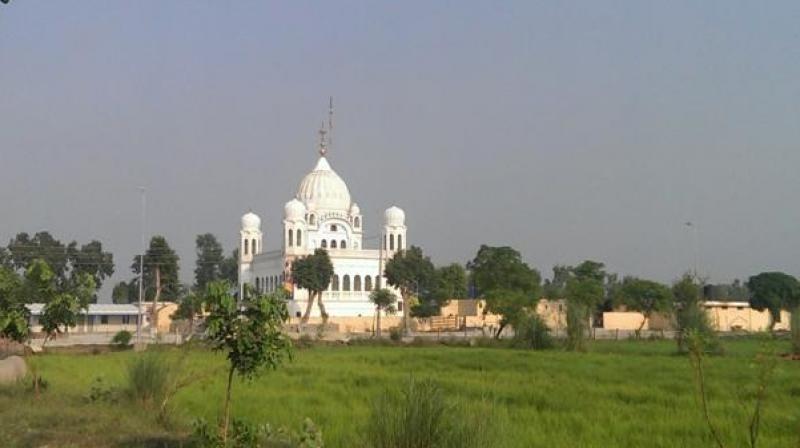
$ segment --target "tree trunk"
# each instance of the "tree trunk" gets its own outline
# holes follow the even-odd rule
[[[637,339],[640,339],[641,337],[641,332],[644,326],[647,322],[648,320],[648,316],[647,314],[643,314],[643,319],[638,328],[636,331],[636,335]]]
[[[409,296],[409,292],[401,288],[401,296],[403,299],[403,318],[402,329],[404,335],[408,335],[408,330],[409,306],[407,298]]]
[[[323,325],[327,324],[328,316],[325,307],[322,300],[322,291],[318,291],[320,292],[317,292],[317,303],[322,319]]]
[[[229,425],[230,415],[230,403],[231,399],[232,379],[234,374],[234,370],[232,366],[229,371],[228,378],[225,401],[224,410],[223,435],[223,444],[227,447],[227,438]]]
[[[379,340],[381,337],[381,311],[380,307],[376,307],[376,335]]]
[[[305,312],[302,318],[300,322],[304,324],[308,322],[313,304],[314,300],[315,293],[311,291],[309,291],[309,293],[307,305]]]
[[[499,341],[502,332],[504,328],[505,328],[507,324],[505,323],[500,323],[500,325],[495,335],[495,339],[498,339]]]

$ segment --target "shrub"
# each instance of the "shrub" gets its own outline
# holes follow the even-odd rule
[[[98,402],[102,401],[111,402],[115,402],[116,400],[114,388],[107,384],[102,377],[98,376],[92,381],[89,392],[86,397],[91,402]]]
[[[494,436],[500,428],[493,407],[469,406],[448,402],[442,389],[431,380],[423,380],[419,381],[412,379],[399,394],[385,391],[382,397],[375,401],[365,432],[365,446],[376,448],[419,447],[462,448],[495,446],[498,442]]]
[[[676,321],[679,332],[678,335],[678,349],[680,353],[688,353],[688,343],[687,336],[691,333],[696,333],[700,337],[695,340],[702,344],[702,349],[707,353],[721,354],[723,350],[705,312],[699,304],[689,303],[678,310],[676,314]]]
[[[131,332],[126,330],[121,330],[114,335],[111,341],[111,343],[120,348],[124,348],[128,346],[131,341],[133,336]]]
[[[794,355],[800,354],[800,307],[794,309],[791,315],[790,323],[791,327],[791,331],[792,351]]]
[[[539,350],[552,348],[554,344],[549,329],[543,320],[538,314],[527,314],[519,318],[515,326],[515,333],[513,343],[514,347]]]
[[[128,393],[134,399],[144,405],[148,405],[159,402],[165,397],[169,385],[170,377],[170,366],[163,357],[158,355],[145,353],[138,356],[131,360],[128,366],[127,372],[128,386]]]
[[[389,329],[390,337],[391,340],[396,342],[400,342],[402,339],[402,329],[399,327],[393,327]]]
[[[258,425],[253,425],[235,418],[231,425],[231,430],[227,444],[217,430],[209,426],[205,420],[197,420],[194,425],[194,442],[201,448],[215,448],[219,447],[232,448],[323,448],[322,433],[310,419],[305,420],[300,431],[295,432],[282,427],[275,429],[270,424]]]

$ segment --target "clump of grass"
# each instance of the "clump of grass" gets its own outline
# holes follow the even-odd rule
[[[128,387],[128,393],[135,400],[141,404],[148,406],[161,400],[166,394],[170,380],[170,365],[162,355],[145,353],[134,358],[129,362],[127,371]]]
[[[403,447],[426,448],[471,448],[496,446],[497,440],[494,436],[499,428],[499,421],[495,418],[493,406],[472,406],[468,407],[461,403],[448,400],[441,387],[431,380],[419,380],[411,379],[399,394],[388,390],[375,402],[366,429],[366,446],[374,448],[396,448]]]

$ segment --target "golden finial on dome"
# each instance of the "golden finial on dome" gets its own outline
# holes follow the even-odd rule
[[[324,157],[327,153],[328,149],[328,144],[326,136],[327,132],[325,128],[324,121],[321,127],[319,131],[318,130],[320,140],[319,143],[319,154]]]

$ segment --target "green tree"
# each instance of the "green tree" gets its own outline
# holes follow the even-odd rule
[[[199,291],[204,291],[208,283],[222,279],[222,265],[224,262],[223,250],[221,245],[213,234],[209,233],[196,236],[196,266],[194,271],[195,281],[195,288]]]
[[[239,251],[238,248],[233,250],[230,256],[224,258],[220,266],[220,278],[227,281],[231,284],[234,285],[238,284],[238,271],[239,267],[238,263],[239,257]]]
[[[412,246],[407,249],[396,252],[392,258],[385,264],[384,273],[388,284],[398,289],[403,300],[402,310],[403,314],[403,329],[407,332],[408,319],[410,311],[412,291],[418,296],[431,290],[432,285],[435,274],[435,270],[430,258],[424,255],[422,249],[416,246]]]
[[[254,296],[252,300],[245,300],[240,303],[229,292],[229,284],[219,281],[210,283],[207,287],[206,296],[209,313],[207,320],[207,337],[214,349],[225,352],[229,362],[222,431],[223,441],[227,442],[230,413],[231,389],[234,374],[238,373],[244,379],[251,379],[264,368],[276,369],[283,362],[285,357],[291,356],[291,344],[289,339],[282,331],[282,327],[288,316],[285,291],[280,290],[272,294],[255,296],[256,292],[251,290],[246,296]]]
[[[653,313],[660,312],[668,312],[672,310],[673,300],[672,293],[668,287],[657,282],[633,277],[626,277],[622,283],[621,292],[622,300],[628,310],[637,311],[643,314],[643,319],[636,332],[637,337],[644,326],[651,317]]]
[[[189,340],[194,334],[195,321],[198,316],[202,315],[204,306],[204,299],[203,294],[195,291],[190,291],[186,294],[182,295],[182,297],[175,312],[172,316],[173,319],[186,319],[189,323]]]
[[[585,339],[591,317],[592,310],[606,298],[604,283],[606,276],[603,263],[587,260],[571,269],[572,274],[566,284],[565,294],[567,301],[567,346],[569,350],[581,351],[585,350]]]
[[[123,304],[138,303],[138,279],[134,279],[129,282],[121,281],[114,286],[112,292],[112,302],[116,304]]]
[[[454,262],[453,264],[436,268],[434,272],[431,289],[420,291],[420,303],[412,307],[411,311],[411,315],[415,317],[426,317],[438,315],[442,306],[446,305],[451,300],[459,300],[467,297],[467,273],[463,266]]]
[[[695,342],[702,341],[708,345],[707,349],[715,350],[720,349],[707,315],[701,304],[701,287],[693,275],[686,273],[672,285],[672,292],[675,309],[676,324],[678,331],[676,340],[679,353],[685,353],[688,349],[687,336],[691,334],[699,335]]]
[[[73,241],[66,245],[56,239],[48,232],[42,231],[31,237],[26,233],[19,233],[8,244],[8,261],[16,270],[24,270],[35,260],[44,260],[56,276],[57,289],[63,290],[71,288],[81,274],[88,274],[92,276],[98,290],[102,285],[103,281],[114,273],[113,257],[111,253],[103,251],[102,243],[94,240],[87,244],[79,246],[77,242]]]
[[[750,277],[747,283],[747,287],[751,294],[750,301],[750,306],[759,311],[768,310],[771,316],[770,327],[771,332],[774,328],[775,323],[780,322],[781,316],[781,310],[795,311],[800,302],[800,284],[795,277],[781,272],[764,272]]]
[[[556,265],[552,267],[553,275],[552,279],[545,280],[543,287],[543,293],[544,297],[550,300],[556,300],[564,297],[566,285],[567,281],[571,275],[571,267],[564,265]]]
[[[369,296],[370,301],[375,304],[376,310],[376,334],[377,338],[381,338],[381,312],[388,314],[394,314],[396,311],[396,306],[397,298],[395,294],[388,289],[384,288],[372,290]]]
[[[470,274],[472,284],[477,288],[479,296],[487,302],[483,312],[501,315],[500,325],[495,337],[499,338],[504,328],[516,321],[527,308],[534,308],[539,297],[541,278],[539,272],[523,262],[519,252],[510,247],[496,247],[481,245],[474,259],[467,264]]]
[[[30,331],[28,325],[30,314],[24,303],[22,296],[23,292],[23,281],[17,273],[9,266],[0,266],[0,337],[8,339],[18,343],[23,344],[28,340]]]
[[[291,274],[293,284],[300,288],[308,290],[308,300],[305,312],[302,318],[303,323],[308,321],[315,298],[316,298],[320,313],[324,321],[327,320],[327,315],[322,299],[322,292],[327,289],[333,275],[333,266],[327,251],[323,249],[316,249],[314,253],[305,257],[299,258],[292,263]]]
[[[155,236],[151,238],[149,246],[144,256],[144,264],[143,283],[145,287],[145,297],[152,297],[152,307],[151,328],[158,328],[158,305],[163,295],[176,300],[179,295],[180,289],[179,277],[179,257],[169,245],[163,236]],[[140,274],[140,254],[134,257],[131,267],[134,274]]]

